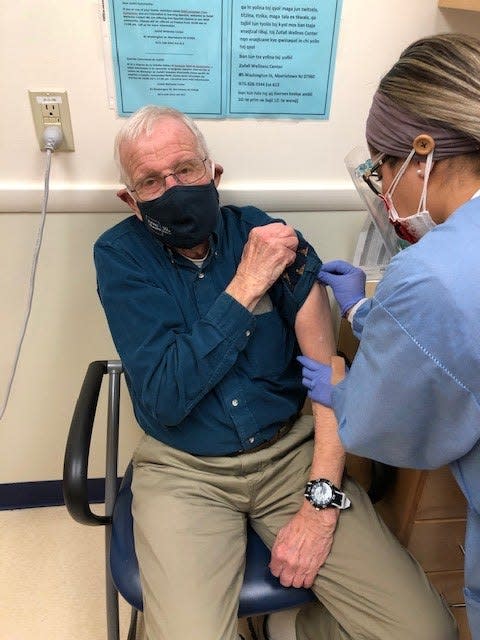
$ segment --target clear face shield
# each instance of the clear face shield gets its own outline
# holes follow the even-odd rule
[[[365,147],[359,146],[353,149],[345,158],[345,164],[357,191],[366,207],[379,234],[388,252],[393,256],[401,249],[401,243],[388,219],[388,213],[382,199],[375,194],[367,184],[363,176],[373,169],[376,159],[370,159],[368,150]]]

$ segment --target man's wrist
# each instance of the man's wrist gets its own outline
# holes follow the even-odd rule
[[[347,509],[351,505],[351,501],[342,489],[337,486],[331,481],[324,477],[308,480],[306,485],[304,495],[307,501],[317,510],[324,510],[332,507],[341,510]]]
[[[237,275],[236,275],[225,289],[225,292],[236,300],[251,312],[252,312],[264,293],[255,293],[253,286]]]
[[[324,528],[325,533],[332,533],[335,529],[340,514],[340,510],[336,508],[317,509],[305,498],[299,513],[318,526],[320,526]]]

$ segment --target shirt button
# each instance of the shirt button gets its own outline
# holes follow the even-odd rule
[[[249,443],[253,443],[255,440],[255,438],[253,437],[251,437],[248,439]]]
[[[251,331],[249,330],[248,329],[245,333],[246,337],[249,337],[251,335]]]
[[[203,279],[205,276],[206,275],[202,272],[203,273],[199,273],[198,277],[199,279]]]
[[[233,399],[231,403],[234,407],[238,406],[239,402],[239,400],[235,398],[236,399]]]

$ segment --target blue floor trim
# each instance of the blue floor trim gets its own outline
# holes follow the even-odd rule
[[[0,510],[8,510],[52,506],[59,506],[64,504],[62,485],[62,480],[55,480],[51,481],[43,481],[5,484],[0,484]],[[95,503],[100,503],[104,502],[105,484],[105,478],[97,478],[88,480],[88,487],[90,502]]]

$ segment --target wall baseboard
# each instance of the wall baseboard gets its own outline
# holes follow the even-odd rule
[[[44,481],[28,482],[5,484],[0,484],[0,510],[9,510],[53,506],[60,506],[64,504],[62,485],[62,480],[55,480],[51,481]],[[105,478],[88,479],[88,490],[91,503],[103,503],[105,492]]]

